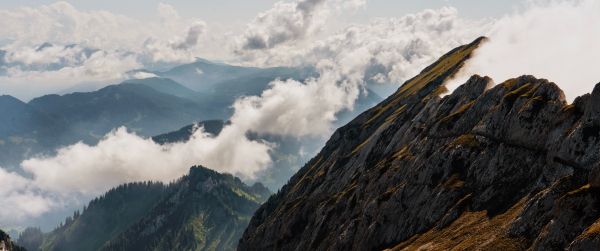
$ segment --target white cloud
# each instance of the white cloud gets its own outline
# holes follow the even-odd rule
[[[299,0],[294,2],[277,2],[273,8],[263,13],[259,14],[254,21],[249,24],[245,34],[241,39],[240,49],[243,50],[269,49],[286,42],[304,38],[307,34],[315,32],[319,26],[319,22],[324,22],[326,10],[320,7],[325,4],[326,0]]]
[[[259,14],[252,22],[248,24],[244,35],[238,38],[237,53],[242,54],[247,53],[246,51],[269,49],[275,48],[280,45],[306,39],[320,30],[333,10],[340,11],[350,9],[355,9],[364,5],[367,1],[363,0],[342,1],[340,0],[298,0],[291,2],[277,2],[272,9]]]
[[[597,62],[600,57],[600,50],[598,46],[600,42],[600,5],[598,1],[586,0],[584,1],[535,1],[524,11],[507,16],[497,21],[489,34],[490,41],[477,50],[474,58],[470,60],[459,76],[448,84],[451,90],[465,82],[467,77],[473,74],[487,75],[493,78],[498,83],[511,78],[526,74],[548,79],[558,84],[564,91],[569,100],[591,91],[596,83],[600,82],[600,73],[596,68]]]
[[[95,196],[99,193],[117,185],[134,181],[152,180],[167,182],[174,180],[185,174],[192,165],[202,164],[217,171],[232,173],[247,179],[254,178],[255,174],[268,166],[270,159],[268,153],[270,146],[261,142],[247,140],[241,131],[235,126],[227,126],[219,136],[213,137],[198,129],[189,142],[162,145],[128,132],[123,127],[110,133],[95,146],[78,143],[59,150],[57,156],[32,158],[23,162],[21,166],[24,170],[33,175],[33,182],[40,188],[46,191],[58,192],[62,194],[76,193]]]
[[[360,93],[366,86],[366,81],[375,79],[377,83],[395,83],[391,88],[413,76],[444,53],[455,47],[472,41],[489,27],[487,20],[476,22],[459,18],[455,8],[443,8],[436,10],[427,10],[400,18],[378,19],[367,25],[353,25],[341,32],[325,39],[316,41],[307,46],[286,45],[266,50],[255,50],[244,59],[248,65],[315,65],[319,73],[319,77],[301,83],[294,80],[277,80],[271,83],[270,88],[263,92],[261,96],[243,98],[234,105],[236,112],[233,118],[242,123],[252,123],[248,127],[255,131],[263,133],[291,135],[299,137],[329,135],[333,123],[336,119],[336,114],[344,110],[351,110]]]
[[[488,31],[490,24],[490,20],[481,20],[477,21],[460,18],[456,9],[447,7],[435,10],[427,10],[397,18],[375,19],[371,23],[363,25],[351,25],[342,31],[323,39],[313,41],[309,44],[290,45],[268,50],[259,50],[244,54],[240,59],[242,64],[267,66],[280,65],[314,65],[324,59],[330,59],[339,64],[360,64],[375,68],[380,68],[380,72],[373,73],[373,77],[378,73],[383,73],[378,78],[397,83],[415,75],[418,71],[444,53],[455,47],[469,42]],[[357,59],[351,59],[351,53],[368,54],[368,56]],[[350,59],[356,62],[341,62],[342,58],[346,60]]]
[[[32,186],[30,181],[17,174],[8,172],[4,169],[0,167],[0,198],[2,198],[3,207],[0,211],[0,220],[4,226],[17,223],[20,221],[30,217],[36,217],[50,210],[53,205],[53,200],[42,195],[40,195],[39,190]]]
[[[11,10],[0,10],[0,28],[0,38],[10,42],[1,49],[6,51],[5,64],[0,72],[4,72],[0,78],[0,86],[3,92],[24,99],[28,99],[41,94],[54,93],[79,84],[111,84],[124,79],[128,71],[155,64],[166,63],[182,63],[194,61],[199,51],[206,32],[206,23],[198,19],[181,17],[172,6],[165,4],[158,4],[158,19],[149,21],[142,21],[105,11],[82,11],[65,2],[58,2],[53,4],[36,7],[24,7]],[[39,48],[38,46],[46,43],[55,44]]]
[[[59,150],[57,156],[41,156],[24,161],[20,167],[32,178],[27,178],[14,173],[9,173],[0,168],[0,196],[6,205],[11,205],[13,210],[0,210],[0,222],[7,225],[18,224],[22,221],[42,215],[50,211],[63,208],[78,208],[83,203],[117,185],[129,182],[151,180],[155,181],[170,182],[186,174],[191,166],[201,164],[220,172],[232,173],[245,179],[254,179],[256,174],[269,166],[271,162],[269,153],[274,146],[267,142],[249,140],[245,137],[246,129],[234,124],[225,127],[217,137],[209,135],[199,128],[188,142],[184,142],[162,145],[128,132],[124,127],[110,133],[95,146],[78,143]]]
[[[67,2],[58,2],[53,4],[36,7],[25,7],[9,10],[0,10],[1,19],[0,24],[3,28],[0,32],[0,37],[13,41],[10,47],[17,48],[21,46],[36,46],[47,42],[60,45],[77,44],[86,48],[99,48],[110,51],[115,50],[141,53],[143,43],[149,39],[168,41],[179,38],[184,32],[186,37],[190,32],[195,33],[191,38],[193,42],[203,31],[203,21],[196,19],[190,19],[182,18],[172,6],[165,4],[159,4],[157,9],[158,15],[158,20],[143,21],[105,11],[80,11]]]
[[[137,79],[144,79],[158,77],[156,74],[148,72],[140,71],[132,74],[131,77]]]
[[[4,92],[12,94],[20,98],[29,99],[37,96],[55,92],[59,90],[71,88],[84,83],[100,83],[109,84],[123,79],[127,76],[126,72],[138,68],[142,66],[134,55],[128,55],[103,51],[96,51],[89,56],[82,58],[80,62],[71,65],[67,63],[61,66],[57,69],[48,70],[40,69],[36,69],[35,65],[24,66],[33,68],[24,68],[22,64],[6,68],[6,74],[0,76],[0,87]],[[45,54],[36,59],[37,55],[34,53],[29,56],[39,61],[46,60],[51,62],[54,58],[44,58]],[[69,60],[67,55],[62,55],[59,60]]]
[[[293,80],[276,80],[270,84],[270,88],[264,91],[261,96],[246,97],[239,100],[234,104],[235,112],[231,121],[244,125],[252,131],[265,134],[290,135],[298,137],[307,136],[320,136],[327,135],[332,130],[331,125],[336,119],[336,113],[345,109],[351,110],[360,92],[360,75],[346,72],[330,62],[322,62],[319,66],[321,70],[321,77],[314,79],[310,79],[303,83]]]

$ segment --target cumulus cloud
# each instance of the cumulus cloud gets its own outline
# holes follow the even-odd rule
[[[428,64],[453,47],[469,42],[478,36],[487,23],[470,21],[459,18],[456,8],[443,8],[436,10],[428,10],[399,18],[379,19],[367,25],[353,25],[341,32],[324,39],[297,46],[293,44],[277,48],[266,46],[267,50],[257,50],[244,54],[242,58],[243,62],[250,65],[315,65],[320,76],[308,80],[303,83],[293,80],[277,80],[271,83],[270,88],[260,96],[243,98],[234,105],[236,109],[246,111],[234,114],[234,118],[255,123],[250,127],[258,132],[291,135],[298,137],[312,135],[327,135],[331,130],[331,125],[340,111],[352,109],[357,98],[368,82],[387,83],[397,83],[407,80]],[[304,9],[299,13],[314,12],[319,8],[325,9],[326,1],[302,1],[285,4],[290,9]],[[279,2],[274,9],[260,15],[256,20],[271,20],[268,18],[288,18],[295,15],[277,15],[272,13],[283,13]],[[279,20],[266,22],[272,25],[258,25],[262,27],[277,27],[276,23],[286,22]],[[270,38],[279,32],[269,30],[263,38]],[[285,35],[287,39],[293,35]],[[354,5],[361,5],[360,1]]]
[[[72,88],[83,83],[101,83],[108,84],[123,79],[127,76],[126,72],[135,69],[142,67],[136,56],[113,52],[101,51],[92,52],[89,56],[82,54],[70,54],[70,49],[67,49],[65,54],[55,57],[52,55],[46,54],[45,50],[38,52],[28,51],[31,53],[24,56],[22,51],[18,56],[36,63],[30,64],[24,64],[20,62],[11,61],[13,64],[5,68],[5,74],[0,76],[0,89],[5,92],[26,100],[41,95],[51,93],[64,89]],[[58,64],[53,66],[42,63],[43,62],[52,62]],[[10,57],[16,54],[9,54]]]
[[[206,27],[206,23],[198,21],[192,24],[188,29],[184,37],[175,37],[175,39],[168,41],[164,41],[152,38],[145,41],[143,54],[146,55],[151,62],[188,62],[193,60],[194,56],[191,52],[193,48],[197,46],[200,37],[205,31]]]
[[[65,193],[73,192],[88,195],[96,195],[100,191],[104,191],[114,186],[128,182],[146,180],[169,182],[183,175],[192,165],[203,164],[218,171],[231,173],[249,179],[254,178],[255,173],[268,166],[270,159],[268,153],[270,146],[259,141],[252,141],[237,133],[245,133],[234,126],[227,126],[219,135],[214,137],[205,133],[201,130],[197,130],[189,141],[164,145],[159,145],[150,139],[146,139],[129,132],[124,128],[117,129],[104,137],[98,144],[94,146],[78,143],[59,150],[57,156],[32,158],[23,162],[21,166],[24,170],[33,175],[33,180],[36,185],[46,191]]]
[[[336,119],[336,113],[345,109],[351,110],[360,92],[360,77],[355,73],[343,71],[348,69],[339,68],[331,62],[323,62],[319,65],[320,77],[307,80],[303,83],[295,80],[276,80],[270,84],[270,88],[264,91],[261,96],[244,97],[233,104],[236,111],[232,118],[232,121],[242,124],[254,132],[265,134],[290,135],[298,137],[327,135],[331,130],[331,125]]]
[[[276,65],[314,65],[325,59],[333,59],[340,64],[360,64],[371,65],[373,71],[375,67],[386,72],[379,79],[396,82],[413,75],[418,70],[452,48],[470,41],[488,30],[490,20],[470,20],[459,17],[458,12],[455,8],[448,7],[434,10],[426,10],[396,18],[378,18],[367,24],[361,24],[351,25],[339,32],[323,39],[315,40],[308,44],[292,45],[270,50],[255,51],[244,55],[240,58],[242,64],[267,66]],[[338,62],[342,57],[346,57],[355,52],[368,54],[368,57],[361,58],[362,62]],[[371,72],[371,77],[375,77],[376,73]],[[407,70],[413,68],[417,70]]]
[[[319,7],[324,4],[326,0],[302,0],[294,2],[277,2],[273,8],[259,15],[253,22],[249,24],[246,33],[242,39],[241,49],[248,50],[272,48],[287,41],[302,38],[308,33],[314,32],[318,25],[316,22],[323,19],[323,13]]]
[[[343,1],[339,0],[298,0],[291,2],[277,2],[272,9],[259,14],[248,26],[244,35],[239,38],[238,53],[243,53],[247,50],[253,50],[270,49],[282,44],[303,39],[317,32],[327,19],[332,10],[336,10],[351,8],[357,8],[364,5],[366,1],[362,0]]]
[[[201,164],[221,172],[231,173],[246,179],[254,179],[256,174],[268,167],[271,162],[269,153],[274,146],[270,143],[246,138],[247,129],[234,124],[225,127],[219,135],[215,136],[205,133],[202,128],[198,128],[189,141],[162,145],[157,144],[150,139],[143,138],[122,128],[116,130],[108,134],[95,146],[79,143],[60,149],[55,156],[40,156],[24,161],[20,167],[31,179],[14,173],[9,173],[0,168],[0,195],[6,205],[14,205],[15,210],[3,210],[0,214],[0,221],[4,224],[17,224],[21,221],[60,208],[77,208],[83,203],[117,185],[129,182],[149,180],[167,182],[173,181],[186,173],[191,166]]]
[[[17,174],[8,172],[0,167],[0,199],[1,197],[4,205],[10,205],[10,208],[5,208],[0,211],[0,221],[4,224],[9,224],[17,222],[26,218],[38,216],[48,211],[53,205],[53,200],[42,195],[38,191],[31,183],[29,180]]]
[[[142,21],[125,16],[105,11],[83,11],[77,9],[67,2],[58,2],[53,4],[36,7],[25,7],[9,10],[0,10],[1,19],[0,24],[3,28],[0,32],[0,37],[11,41],[11,47],[16,48],[20,46],[35,46],[45,43],[60,44],[64,45],[71,44],[77,44],[89,48],[100,48],[104,50],[117,50],[133,52],[139,52],[144,42],[149,39],[165,40],[167,41],[177,39],[184,33],[194,33],[191,38],[193,43],[203,30],[198,24],[204,23],[200,20],[182,18],[172,6],[165,4],[159,4],[157,8],[158,19],[153,21]]]
[[[457,78],[448,83],[450,90],[465,82],[467,77],[473,74],[487,75],[495,79],[499,83],[505,80],[525,74],[531,74],[537,77],[546,78],[558,84],[564,91],[569,100],[591,91],[596,83],[600,82],[600,72],[596,70],[597,61],[600,56],[600,50],[596,48],[600,42],[600,5],[599,1],[534,1],[523,11],[499,19],[488,34],[490,41],[477,50],[474,58],[470,59]]]

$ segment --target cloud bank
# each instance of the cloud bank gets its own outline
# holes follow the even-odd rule
[[[475,55],[455,79],[449,83],[450,90],[465,82],[468,77],[475,73],[492,77],[498,83],[520,75],[529,74],[555,82],[563,89],[568,99],[572,101],[575,97],[590,92],[596,83],[600,82],[600,71],[596,70],[597,61],[600,56],[600,50],[597,46],[600,42],[600,2],[588,0],[582,1],[535,1],[524,11],[499,19],[488,34],[490,41],[477,50]]]
[[[7,225],[15,224],[32,217],[36,217],[55,209],[80,207],[83,203],[117,185],[130,182],[151,180],[155,181],[170,182],[186,174],[191,166],[201,164],[220,172],[231,173],[246,179],[253,179],[257,173],[268,167],[271,162],[269,153],[274,146],[266,142],[249,140],[245,136],[245,130],[234,124],[228,126],[217,136],[207,134],[200,127],[193,135],[189,141],[164,145],[160,145],[152,141],[129,132],[124,128],[120,128],[108,134],[95,146],[78,143],[59,150],[57,156],[41,156],[24,161],[20,166],[30,178],[13,173],[9,173],[0,168],[0,196],[7,205],[14,205],[15,210],[3,210],[0,214],[0,222]]]
[[[78,85],[91,83],[107,85],[123,80],[128,76],[126,72],[141,68],[164,64],[192,62],[198,54],[208,26],[202,20],[181,17],[171,5],[159,4],[157,11],[157,20],[143,21],[105,11],[82,11],[65,2],[58,2],[53,4],[36,7],[24,7],[11,10],[0,10],[0,28],[0,38],[7,42],[1,49],[5,54],[0,62],[0,88],[4,93],[13,95],[26,100],[36,96],[74,88]]]

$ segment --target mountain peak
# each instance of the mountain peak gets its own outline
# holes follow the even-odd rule
[[[455,49],[406,83],[391,97],[336,131],[321,152],[294,175],[278,194],[271,197],[255,214],[241,240],[238,250],[260,250],[264,249],[287,250],[379,250],[389,248],[396,250],[416,250],[426,247],[435,250],[446,250],[458,247],[462,250],[486,250],[496,248],[515,250],[583,249],[600,245],[600,234],[596,227],[600,224],[598,183],[600,142],[600,97],[600,87],[568,104],[562,90],[550,81],[527,75],[507,80],[495,86],[490,78],[475,75],[449,95],[439,97],[443,81],[454,74],[484,38],[471,44]]]
[[[252,214],[270,193],[260,193],[256,186],[250,187],[231,175],[219,173],[202,166],[190,167],[189,174],[168,185],[156,182],[140,182],[122,185],[93,200],[81,214],[77,212],[52,232],[47,234],[40,246],[45,250],[233,250]],[[24,240],[30,236],[23,236]]]

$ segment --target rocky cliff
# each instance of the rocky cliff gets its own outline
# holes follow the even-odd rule
[[[473,76],[450,95],[439,97],[446,90],[442,83],[453,76],[485,38],[480,38],[472,43],[453,50],[400,87],[396,93],[336,131],[321,152],[301,169],[280,192],[270,198],[254,215],[238,246],[238,250],[380,250],[384,249],[407,250],[563,250],[596,250],[600,245],[600,85],[590,94],[579,97],[571,105],[566,102],[563,92],[554,83],[531,76],[521,76],[496,85],[487,77]]]
[[[25,251],[25,249],[21,247],[14,244],[14,243],[9,236],[9,235],[4,232],[5,231],[0,230],[0,251]]]

